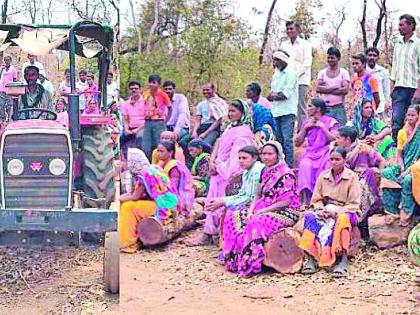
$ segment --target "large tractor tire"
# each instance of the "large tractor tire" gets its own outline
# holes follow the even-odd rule
[[[83,128],[82,138],[83,148],[83,174],[83,190],[86,198],[84,198],[85,202],[88,207],[100,208],[104,207],[108,209],[115,196],[114,173],[115,173],[113,163],[114,158],[113,145],[110,134],[104,127],[89,127],[87,128]]]

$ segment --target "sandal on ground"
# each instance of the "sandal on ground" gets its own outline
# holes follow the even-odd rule
[[[340,278],[347,277],[348,267],[347,257],[345,256],[343,256],[339,259],[341,260],[332,267],[330,272],[332,277],[336,278]]]
[[[310,256],[306,261],[303,266],[301,272],[303,274],[313,274],[317,272],[318,270],[317,262],[316,262],[314,258]]]
[[[212,236],[204,233],[201,234],[201,235],[194,239],[187,240],[183,243],[186,245],[190,247],[199,246],[205,246],[212,245],[213,243],[213,241]]]

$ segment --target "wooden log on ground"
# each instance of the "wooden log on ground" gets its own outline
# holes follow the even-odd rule
[[[361,236],[361,233],[358,227],[356,226],[357,227],[353,227],[351,234],[350,243],[350,247],[348,255],[350,257],[356,257],[359,252],[359,248]]]
[[[395,220],[389,224],[386,223],[386,215],[374,215],[368,218],[369,230],[370,238],[374,244],[375,244],[381,249],[386,249],[394,247],[403,244],[407,240],[410,227],[400,227],[399,220]]]
[[[187,217],[180,216],[171,222],[166,225],[164,225],[159,221],[153,217],[151,217],[144,219],[138,224],[137,229],[137,234],[139,239],[143,245],[149,246],[153,246],[162,244],[175,238],[184,232],[190,230],[198,225],[197,221],[203,219],[204,215],[203,207],[195,202],[193,208],[190,213]]]
[[[264,265],[272,268],[281,273],[287,274],[288,273],[295,273],[301,270],[304,257],[304,251],[298,247],[298,244],[301,234],[292,228],[285,228],[271,236],[264,246],[265,251],[266,253],[264,261]]]

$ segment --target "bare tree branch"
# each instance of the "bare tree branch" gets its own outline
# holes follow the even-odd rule
[[[365,50],[368,48],[366,26],[366,16],[367,4],[367,0],[363,0],[363,9],[362,18],[359,22],[361,27],[363,44]]]
[[[129,2],[131,13],[132,22],[134,30],[136,34],[138,43],[137,48],[138,52],[141,53],[142,51],[142,38],[141,33],[138,27],[136,20],[134,7],[133,0],[129,0]]]
[[[264,32],[262,45],[260,50],[259,61],[259,65],[262,65],[264,56],[265,50],[267,44],[269,33],[270,26],[272,17],[277,0],[273,0],[270,8],[268,14],[267,18]]]
[[[146,48],[146,52],[149,53],[151,48],[152,38],[158,25],[159,14],[159,10],[160,0],[155,0],[154,13],[154,20],[149,32],[147,40]]]
[[[376,2],[377,5],[379,9],[379,16],[377,20],[376,29],[376,34],[375,38],[373,42],[373,46],[376,47],[377,47],[378,44],[381,37],[382,29],[382,22],[387,13],[386,0],[380,0],[380,3]]]

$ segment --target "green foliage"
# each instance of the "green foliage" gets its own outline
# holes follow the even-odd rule
[[[304,0],[300,0],[296,5],[294,14],[289,18],[298,22],[301,26],[301,34],[303,38],[308,39],[310,38],[310,36],[316,33],[316,27],[317,23],[314,17],[312,10],[315,8],[319,8],[322,6],[321,3],[315,0],[309,1]]]
[[[127,91],[127,83],[131,80],[138,80],[144,85],[147,81],[148,74],[159,73],[164,80],[173,80],[177,85],[177,89],[186,94],[193,105],[201,98],[201,86],[207,82],[211,82],[215,84],[219,93],[226,98],[244,97],[245,85],[252,80],[260,81],[262,85],[268,85],[272,72],[271,67],[267,65],[259,68],[258,61],[259,48],[249,41],[248,26],[242,21],[229,12],[228,6],[229,1],[221,0],[181,1],[167,0],[161,2],[158,26],[152,40],[153,44],[149,53],[123,55],[120,59],[121,87],[122,95]],[[144,5],[140,22],[144,42],[147,37],[153,20],[154,6],[149,1]]]

